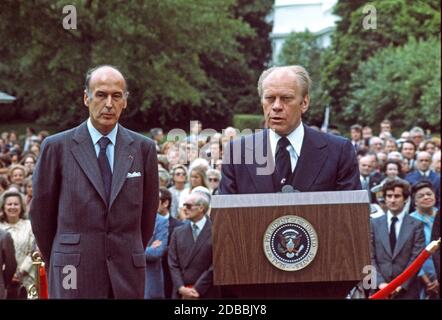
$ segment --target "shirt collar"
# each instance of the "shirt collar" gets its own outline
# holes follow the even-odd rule
[[[406,206],[405,205],[401,213],[395,216],[398,218],[398,222],[401,223],[402,223],[403,220],[405,215],[406,210]],[[391,218],[396,215],[393,215],[390,210],[388,210],[387,214],[388,222],[391,222]]]
[[[205,224],[207,219],[207,218],[205,214],[202,219],[201,218],[198,222],[194,223],[198,226],[198,230],[200,230],[200,232],[203,228]],[[193,222],[192,225],[194,224]]]
[[[298,157],[300,157],[301,153],[300,155],[303,140],[305,131],[304,128],[303,124],[301,121],[300,125],[291,132],[287,137],[287,138],[290,142],[291,145],[294,149]],[[273,129],[269,129],[269,136],[272,153],[275,156],[276,152],[277,143],[281,137],[281,136],[276,133]]]
[[[90,119],[91,118],[88,118],[87,123],[87,127],[93,142],[93,145],[97,145],[96,144],[101,137],[103,137],[103,133],[102,135],[93,125]],[[109,138],[112,144],[115,146],[117,132],[118,130],[118,123],[112,130],[112,131],[108,133],[105,137]]]
[[[430,169],[426,171],[424,171],[418,170],[422,176],[429,176],[430,174]]]

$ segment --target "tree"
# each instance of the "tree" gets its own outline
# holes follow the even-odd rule
[[[352,80],[351,74],[358,69],[359,65],[374,55],[377,51],[390,45],[395,46],[403,46],[412,35],[417,39],[428,39],[439,35],[440,21],[440,2],[437,0],[419,1],[403,0],[391,1],[375,0],[368,3],[376,8],[377,22],[376,29],[363,29],[363,23],[368,14],[363,12],[367,2],[362,0],[348,1],[341,0],[337,4],[334,11],[341,19],[337,24],[336,31],[332,38],[332,46],[324,53],[324,63],[321,75],[321,82],[324,92],[329,96],[328,101],[333,107],[333,119],[343,125],[348,125],[355,122],[358,114],[347,112],[342,112],[347,106],[347,100]]]
[[[440,131],[441,71],[441,49],[440,38],[435,38],[425,41],[412,39],[402,47],[391,46],[380,51],[367,61],[361,64],[353,76],[348,108],[345,112],[352,115],[356,115],[356,120],[373,126],[379,123],[385,118],[390,119],[393,123],[393,127],[409,128],[418,125],[424,128]]]
[[[233,79],[239,72],[249,69],[239,39],[253,36],[253,30],[248,24],[233,16],[232,10],[235,0],[181,0],[147,1],[106,2],[89,0],[61,1],[42,0],[36,5],[30,1],[4,0],[0,12],[0,57],[1,87],[20,98],[18,104],[23,104],[22,115],[47,123],[57,123],[61,129],[77,124],[87,116],[87,111],[82,102],[84,73],[89,67],[101,64],[112,64],[118,66],[127,77],[130,92],[129,106],[122,117],[122,122],[130,123],[132,128],[139,129],[151,125],[181,124],[191,117],[210,116],[218,119],[227,119],[233,108],[225,97],[225,93],[239,85]],[[62,26],[62,8],[69,3],[77,9],[77,29],[65,30]],[[216,61],[218,69],[229,64],[229,70],[219,75],[223,82],[218,77],[216,69],[206,68],[206,60]],[[222,84],[226,86],[222,93],[217,90]]]
[[[315,34],[307,30],[303,32],[292,32],[285,41],[278,59],[281,65],[300,65],[306,68],[310,75],[312,82],[312,86],[310,94],[310,105],[309,110],[303,117],[306,122],[312,125],[321,126],[323,118],[324,105],[322,103],[322,89],[320,83],[321,61],[321,53],[323,51],[317,41],[317,38]]]

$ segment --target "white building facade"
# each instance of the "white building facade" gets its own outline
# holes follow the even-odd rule
[[[291,32],[302,32],[306,30],[316,34],[319,42],[322,47],[326,47],[330,45],[331,41],[331,35],[335,28],[335,23],[339,18],[332,14],[333,8],[338,0],[275,0],[273,12],[271,19],[273,20],[273,29],[271,35],[273,51],[272,57],[273,65],[278,63],[277,59],[280,53],[285,40]]]

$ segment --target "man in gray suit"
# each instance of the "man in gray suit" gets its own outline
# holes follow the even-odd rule
[[[30,211],[32,226],[38,246],[49,269],[49,294],[51,298],[143,298],[145,279],[145,258],[144,251],[153,231],[158,200],[158,177],[156,149],[153,141],[125,128],[118,123],[121,112],[127,107],[127,82],[119,70],[111,66],[99,66],[89,71],[86,76],[84,96],[84,103],[89,110],[89,119],[77,127],[46,138],[43,143],[40,157],[33,176],[33,199]]]
[[[191,222],[176,228],[173,232],[169,246],[168,259],[173,286],[172,298],[194,299],[201,298],[216,298],[215,290],[213,283],[212,244],[211,223],[210,219],[206,214],[209,208],[209,199],[203,194],[197,192],[188,196],[184,204],[185,218]]]
[[[382,190],[386,206],[388,210],[386,214],[371,221],[372,264],[376,269],[377,274],[376,281],[377,288],[382,289],[406,269],[417,257],[425,247],[425,240],[423,226],[422,222],[410,216],[405,208],[406,201],[410,194],[410,186],[405,180],[392,180],[385,183]],[[400,286],[392,293],[391,298],[400,299],[419,299],[419,289],[416,275]]]
[[[6,289],[11,282],[15,272],[16,272],[17,264],[15,256],[15,250],[12,238],[10,234],[4,230],[0,229],[0,299],[6,299]]]

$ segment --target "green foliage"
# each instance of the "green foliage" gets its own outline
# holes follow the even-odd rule
[[[358,122],[374,125],[386,118],[392,120],[395,127],[410,128],[417,125],[427,128],[434,128],[440,131],[441,71],[441,50],[440,37],[425,41],[417,41],[412,39],[403,47],[390,47],[382,50],[367,61],[359,65],[357,72],[353,76],[351,91],[346,116],[356,117]]]
[[[349,1],[340,0],[335,7],[335,13],[341,18],[337,25],[336,31],[332,38],[332,45],[324,55],[324,62],[321,74],[321,82],[324,92],[328,94],[328,101],[333,107],[334,113],[332,117],[334,122],[350,125],[356,121],[359,114],[350,112],[341,112],[347,107],[348,97],[352,80],[352,73],[358,69],[359,64],[367,60],[379,50],[389,46],[401,46],[407,43],[409,37],[425,40],[439,35],[440,21],[440,0],[421,1],[403,0],[388,1],[380,0],[375,0],[368,3],[362,0]],[[362,23],[369,13],[364,13],[363,10],[366,3],[376,7],[377,23],[376,29],[364,29]]]
[[[317,41],[316,35],[308,31],[303,32],[292,32],[287,38],[282,48],[281,53],[278,59],[281,65],[301,65],[309,72],[312,83],[310,95],[310,104],[309,111],[303,115],[303,120],[307,123],[313,125],[322,126],[324,106],[322,96],[323,91],[320,84],[321,62],[321,56],[322,50]]]
[[[235,114],[233,118],[233,127],[240,130],[241,131],[245,129],[249,129],[253,130],[263,128],[263,117],[262,115],[240,114]]]
[[[3,0],[0,15],[0,88],[20,98],[17,104],[23,105],[22,116],[26,119],[37,119],[41,122],[60,125],[60,129],[77,124],[87,117],[88,112],[82,101],[84,74],[90,67],[102,64],[117,65],[127,77],[130,94],[127,108],[123,114],[121,121],[133,128],[144,128],[148,126],[188,126],[188,120],[198,118],[208,126],[213,122],[221,126],[231,119],[234,108],[243,98],[252,96],[250,89],[245,90],[246,86],[253,82],[256,71],[249,67],[254,64],[253,52],[242,46],[240,39],[256,39],[263,31],[255,32],[254,26],[241,17],[241,6],[235,0],[179,0],[147,1],[131,0],[123,2],[82,0],[62,1],[40,0],[37,5],[31,1]],[[62,13],[63,6],[73,4],[77,10],[77,30],[64,30],[61,23],[66,15]],[[257,15],[266,16],[269,5],[261,7]],[[254,107],[255,102],[250,102],[246,108]],[[263,54],[255,59],[260,61],[265,58]],[[259,42],[269,42],[268,37]]]

